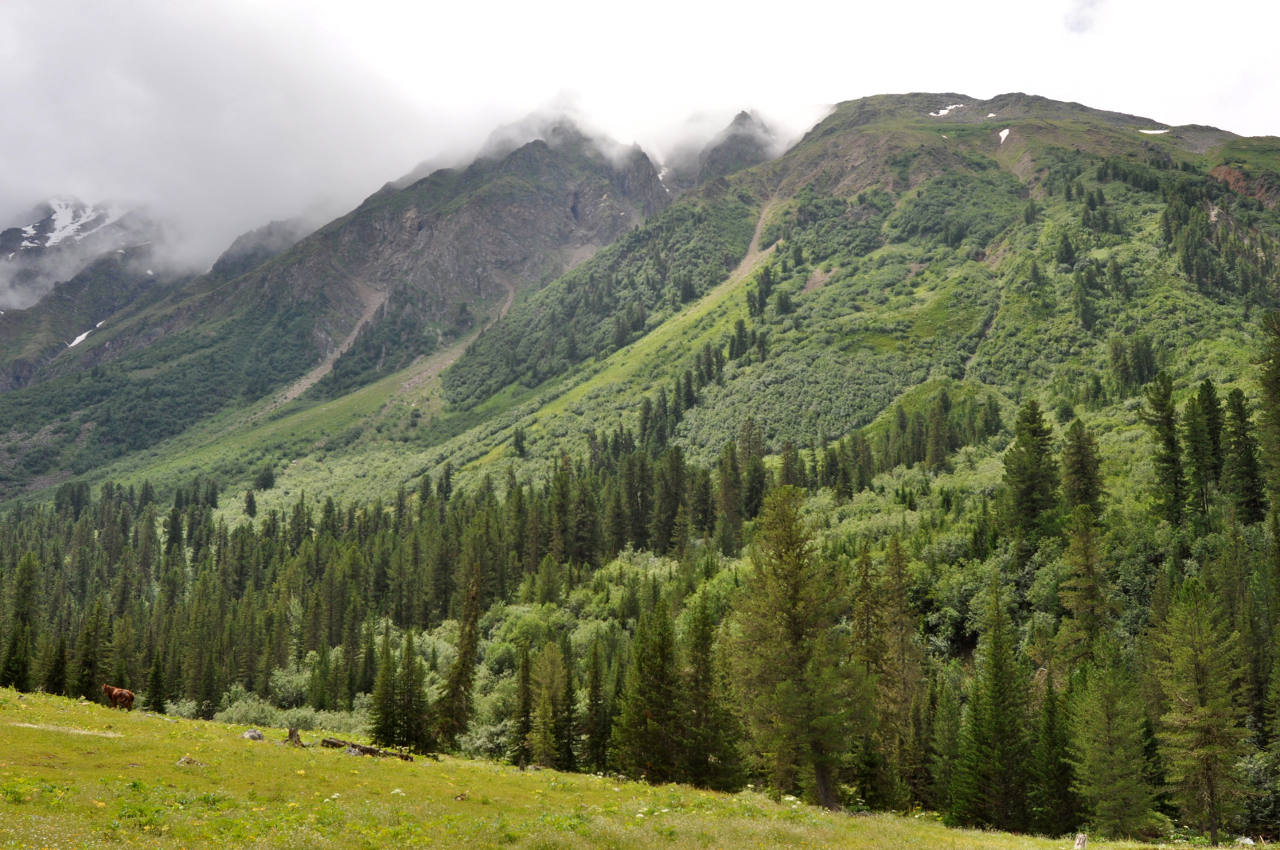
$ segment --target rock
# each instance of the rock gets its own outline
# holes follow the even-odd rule
[[[263,733],[256,729],[248,729],[242,736],[242,738],[255,741],[261,741],[265,739]]]
[[[204,766],[202,762],[196,760],[188,755],[184,755],[175,763],[180,766]]]

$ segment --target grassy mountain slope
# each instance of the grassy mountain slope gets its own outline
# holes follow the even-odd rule
[[[307,749],[282,746],[283,731],[266,729],[267,741],[255,742],[239,737],[246,727],[166,718],[137,711],[126,713],[62,698],[0,690],[0,727],[8,744],[0,766],[0,841],[9,846],[86,846],[119,842],[138,847],[259,846],[367,847],[406,842],[428,846],[593,847],[787,847],[1052,848],[1064,841],[944,828],[934,821],[886,815],[859,817],[837,814],[751,792],[727,795],[674,785],[658,786],[587,775],[542,771],[525,773],[507,765],[446,757],[412,762],[360,757],[317,746],[319,734],[304,734]],[[1120,849],[1140,846],[1125,842],[1097,842],[1095,846]]]
[[[223,262],[209,275],[180,283],[142,309],[93,315],[108,324],[74,349],[62,350],[42,368],[39,382],[0,396],[0,429],[9,435],[10,462],[4,465],[3,491],[10,496],[89,471],[180,434],[211,415],[242,409],[322,363],[327,374],[310,392],[318,398],[336,398],[472,334],[488,314],[522,288],[536,286],[582,261],[668,201],[650,161],[636,149],[614,161],[572,127],[560,127],[554,134],[458,171],[440,171],[402,188],[387,186],[356,209],[280,254],[253,265],[272,251],[252,253],[240,264]],[[16,332],[6,339],[7,368],[20,370],[33,345],[42,351],[78,313],[58,315],[58,331]],[[5,316],[6,323],[16,328],[23,320]]]
[[[1253,321],[1275,297],[1273,271],[1263,262],[1240,262],[1230,243],[1274,246],[1278,221],[1264,191],[1276,166],[1277,143],[1200,127],[1165,128],[1153,121],[1015,94],[978,102],[955,93],[873,97],[842,104],[782,157],[704,186],[553,284],[517,297],[509,314],[476,340],[437,386],[412,365],[335,403],[342,392],[380,374],[356,366],[350,386],[333,381],[312,391],[334,402],[300,401],[269,415],[223,417],[145,458],[114,464],[106,475],[128,481],[178,468],[243,482],[258,463],[274,462],[285,475],[281,498],[319,489],[369,498],[386,482],[407,481],[444,463],[544,468],[562,449],[585,445],[584,432],[635,423],[640,399],[670,390],[707,344],[724,353],[740,319],[754,344],[724,365],[720,380],[701,385],[674,436],[703,463],[752,416],[774,451],[886,420],[896,403],[942,382],[1005,407],[1031,394],[1051,408],[1097,409],[1102,421],[1122,422],[1134,388],[1118,343],[1146,335],[1155,364],[1176,367],[1180,383],[1211,375],[1230,386],[1252,357]],[[1189,276],[1177,233],[1163,233],[1165,210],[1188,192],[1207,220],[1197,239],[1219,272]],[[395,350],[394,335],[370,331],[353,349],[367,363]],[[466,176],[446,171],[413,185],[448,184],[439,198],[468,197]],[[508,443],[516,426],[530,437],[527,458],[516,458]],[[406,199],[388,189],[365,206],[401,209]],[[749,263],[740,265],[754,228],[758,237]],[[1073,256],[1058,262],[1064,237]],[[760,299],[760,281],[767,268],[768,292]],[[283,436],[261,439],[265,426]],[[345,232],[342,220],[323,231]]]

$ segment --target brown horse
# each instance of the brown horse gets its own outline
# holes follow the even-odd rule
[[[118,688],[104,683],[102,686],[102,691],[109,701],[112,708],[123,708],[131,711],[133,706],[134,695],[132,691],[122,688]]]

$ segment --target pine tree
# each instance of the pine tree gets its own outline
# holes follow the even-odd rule
[[[1004,481],[1008,491],[1008,511],[1013,532],[1024,554],[1029,554],[1041,537],[1055,533],[1058,483],[1058,468],[1053,456],[1051,444],[1052,432],[1034,398],[1028,401],[1020,410],[1015,426],[1014,440],[1004,457]]]
[[[512,763],[522,768],[526,767],[532,760],[529,737],[532,731],[533,699],[531,676],[531,663],[527,647],[520,647],[517,682],[517,706],[512,740],[508,756]]]
[[[1199,386],[1197,396],[1198,406],[1203,417],[1209,446],[1210,468],[1210,483],[1217,484],[1220,479],[1224,464],[1224,448],[1223,439],[1224,419],[1223,408],[1218,396],[1216,387],[1212,379],[1206,378]]]
[[[431,753],[435,748],[430,722],[428,700],[425,690],[425,676],[422,663],[414,646],[411,630],[406,630],[395,690],[400,740],[396,743],[417,753]]]
[[[370,708],[370,734],[375,744],[381,746],[398,746],[401,739],[401,730],[399,713],[398,682],[392,654],[389,624],[384,627]]]
[[[951,820],[959,823],[1019,831],[1027,827],[1027,767],[1031,747],[1026,732],[1026,677],[1016,654],[1014,628],[1006,609],[1005,594],[998,574],[993,574],[985,598],[975,677],[972,683],[968,708],[965,713],[952,792]]]
[[[1160,744],[1182,816],[1209,833],[1214,845],[1237,804],[1241,788],[1235,765],[1244,752],[1244,715],[1240,702],[1239,635],[1225,625],[1217,602],[1196,576],[1184,580],[1156,639],[1161,653],[1155,666],[1168,708],[1160,722]]]
[[[1208,512],[1211,498],[1211,489],[1214,479],[1213,460],[1213,449],[1209,435],[1207,420],[1200,406],[1199,397],[1192,397],[1185,403],[1181,420],[1183,441],[1188,483],[1189,505],[1195,515],[1202,523]]]
[[[850,740],[858,740],[867,723],[868,686],[859,666],[851,664],[848,642],[837,627],[843,615],[847,598],[831,562],[814,554],[811,535],[800,516],[801,491],[786,487],[770,492],[757,525],[751,559],[754,570],[737,608],[732,646],[735,686],[758,751],[769,754],[768,772],[771,785],[783,793],[805,792],[820,805],[833,808],[838,801],[834,775]]]
[[[164,677],[164,663],[161,651],[158,646],[154,652],[152,663],[148,674],[146,699],[143,706],[146,710],[164,714],[166,710],[166,691]]]
[[[65,634],[60,633],[51,657],[46,665],[42,685],[43,689],[46,693],[58,695],[65,694],[67,689],[67,644]],[[144,706],[150,710],[151,706]],[[163,713],[163,707],[159,710]]]
[[[687,659],[687,668],[683,678],[683,731],[682,740],[683,762],[682,771],[686,780],[693,785],[727,791],[736,790],[741,784],[742,765],[739,751],[742,729],[727,705],[726,684],[714,657],[713,648],[715,628],[707,592],[703,591],[692,606],[684,655]]]
[[[1260,521],[1265,517],[1266,504],[1257,441],[1254,436],[1247,404],[1242,390],[1235,388],[1228,394],[1224,441],[1223,490],[1229,497],[1237,520],[1247,526]]]
[[[556,743],[556,768],[563,771],[576,771],[578,767],[576,750],[577,740],[576,690],[574,684],[574,669],[571,648],[567,641],[561,652],[564,665],[564,673],[559,700],[555,710],[554,732]]]
[[[882,674],[877,679],[879,714],[879,733],[892,786],[884,796],[896,807],[905,809],[913,796],[920,799],[925,792],[926,754],[924,750],[927,740],[916,733],[915,716],[925,698],[924,655],[919,636],[919,617],[910,600],[906,556],[902,549],[899,536],[895,534],[889,541],[879,593],[884,613]]]
[[[1070,736],[1067,720],[1063,715],[1062,704],[1049,675],[1041,702],[1039,722],[1031,755],[1030,784],[1028,795],[1031,830],[1048,835],[1061,835],[1075,830],[1080,822],[1079,805],[1072,787],[1073,773],[1069,758]]]
[[[1154,460],[1157,479],[1157,505],[1160,516],[1175,527],[1181,524],[1183,506],[1186,500],[1186,484],[1182,466],[1182,454],[1177,432],[1177,416],[1172,399],[1172,381],[1166,372],[1160,372],[1145,390],[1147,407],[1142,414],[1143,420],[1153,428],[1156,441]]]
[[[608,750],[611,733],[611,714],[605,692],[603,661],[600,654],[600,645],[598,639],[593,642],[588,664],[588,687],[586,715],[584,719],[586,738],[585,765],[594,772],[604,772],[608,763]]]
[[[1093,515],[1087,506],[1081,505],[1073,512],[1069,525],[1068,544],[1064,559],[1070,571],[1060,586],[1059,595],[1067,615],[1063,618],[1057,638],[1058,645],[1072,667],[1083,661],[1094,659],[1096,643],[1104,637],[1116,612],[1114,603],[1111,601],[1105,573],[1098,550],[1098,544]]]
[[[1061,454],[1062,490],[1064,506],[1069,515],[1077,507],[1083,505],[1088,507],[1096,518],[1101,516],[1102,482],[1100,472],[1100,458],[1096,440],[1078,417],[1071,424],[1066,432]]]
[[[664,604],[660,602],[643,615],[637,628],[631,667],[628,671],[619,715],[612,729],[613,743],[619,768],[628,775],[639,777],[656,784],[678,780],[681,774],[680,726],[681,690],[676,663],[675,646],[670,617]]]
[[[1076,695],[1071,721],[1071,760],[1075,769],[1073,787],[1088,812],[1091,826],[1102,835],[1120,837],[1140,835],[1153,825],[1155,794],[1146,774],[1147,762],[1144,752],[1144,718],[1138,690],[1131,677],[1115,662],[1105,666],[1089,668],[1085,684]]]
[[[864,676],[870,677],[879,673],[882,667],[885,653],[884,636],[884,619],[877,579],[868,545],[864,542],[853,569],[851,616],[852,658],[861,665]]]

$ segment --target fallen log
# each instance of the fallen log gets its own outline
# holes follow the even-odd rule
[[[340,739],[325,737],[320,742],[323,747],[344,749],[350,752],[363,755],[378,757],[389,757],[393,756],[405,761],[413,761],[413,757],[407,753],[383,750],[379,748]]]

